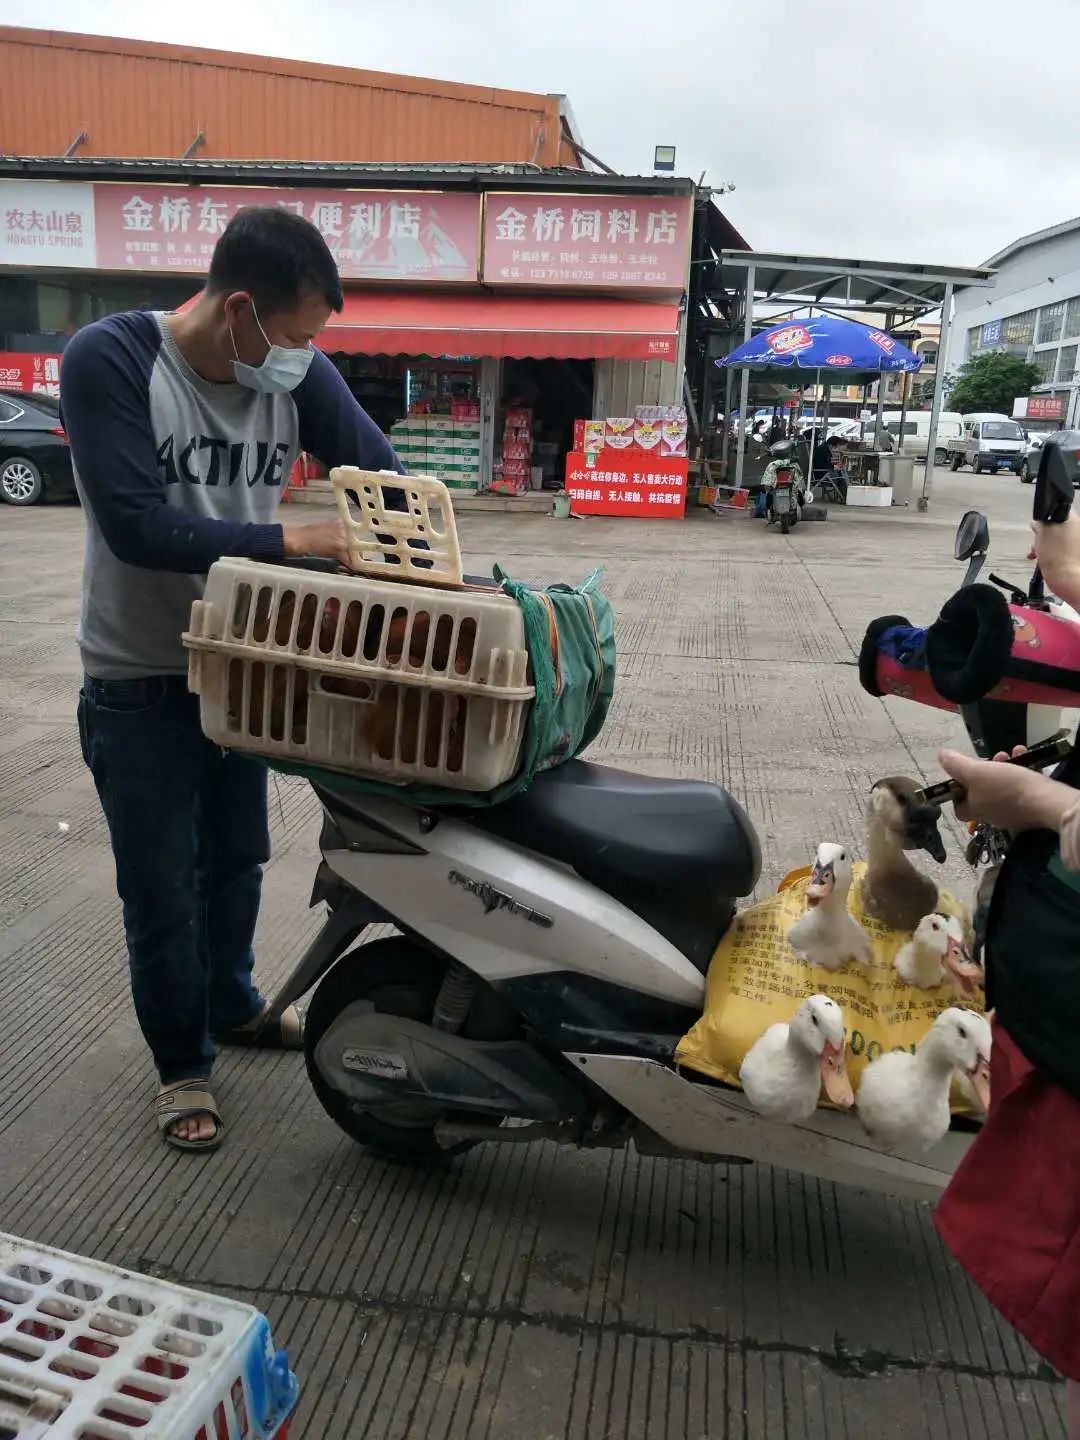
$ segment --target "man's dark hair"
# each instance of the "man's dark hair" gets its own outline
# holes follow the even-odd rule
[[[214,293],[229,293],[240,290],[250,292],[261,315],[294,307],[306,290],[315,290],[336,313],[343,308],[343,292],[335,260],[322,234],[308,221],[281,207],[244,207],[233,217],[220,237],[211,258],[207,289]]]

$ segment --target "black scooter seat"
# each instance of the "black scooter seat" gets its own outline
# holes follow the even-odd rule
[[[473,826],[564,863],[648,921],[703,970],[734,912],[734,898],[748,895],[756,884],[761,868],[760,848],[752,825],[739,803],[721,787],[704,782],[648,777],[574,759],[537,777],[527,791],[497,806],[456,812]]]
[[[470,819],[481,828],[565,862],[589,875],[614,875],[621,880],[650,884],[686,884],[688,868],[695,871],[694,882],[722,888],[733,895],[745,895],[753,888],[759,868],[756,844],[748,819],[736,801],[720,787],[705,782],[664,779],[640,775],[574,759],[537,777],[529,789],[499,806],[471,811]]]

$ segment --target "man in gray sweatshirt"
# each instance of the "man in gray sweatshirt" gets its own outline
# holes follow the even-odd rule
[[[251,207],[239,212],[217,242],[205,291],[183,315],[134,312],[109,317],[80,330],[63,353],[60,405],[87,523],[82,612],[78,635],[85,675],[78,708],[80,739],[109,827],[124,918],[135,1010],[160,1075],[157,1122],[167,1143],[192,1150],[219,1145],[224,1126],[208,1082],[218,1043],[298,1044],[300,1025],[292,1008],[272,1026],[251,974],[263,866],[269,855],[265,765],[212,746],[201,733],[197,699],[188,693],[182,634],[210,564],[223,555],[271,560],[311,554],[348,561],[340,519],[284,525],[275,518],[283,488],[300,449],[328,464],[401,470],[388,442],[355,400],[333,365],[311,343],[344,300],[333,256],[316,228],[284,209]]]

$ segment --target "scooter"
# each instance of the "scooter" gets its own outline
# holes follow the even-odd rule
[[[766,513],[769,524],[778,523],[782,534],[786,535],[802,516],[803,506],[813,502],[813,494],[805,484],[801,469],[795,457],[795,447],[791,441],[778,441],[769,448],[772,461],[765,474],[772,470],[775,477],[767,493]]]
[[[817,1177],[919,1198],[933,1198],[945,1186],[971,1135],[955,1129],[927,1156],[885,1153],[866,1136],[855,1117],[821,1109],[804,1123],[786,1124],[755,1115],[742,1093],[675,1063],[677,1043],[702,1012],[709,959],[762,870],[758,839],[744,809],[724,789],[704,782],[650,778],[575,759],[538,777],[526,792],[494,807],[434,806],[363,791],[344,778],[314,785],[323,807],[322,854],[310,903],[327,905],[326,921],[272,1005],[274,1015],[315,987],[304,1026],[310,1083],[325,1110],[345,1134],[406,1161],[457,1155],[478,1143],[528,1144],[540,1139],[585,1147],[634,1147],[644,1154],[741,1162],[762,1161]],[[397,933],[362,944],[366,927],[390,923]]]

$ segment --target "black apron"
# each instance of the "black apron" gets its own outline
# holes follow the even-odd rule
[[[987,926],[987,1003],[1028,1060],[1051,1076],[1066,1091],[1080,1100],[1080,876],[1066,871],[1061,863],[1058,834],[1044,830],[1022,832],[1012,843],[994,889]],[[1056,775],[1063,782],[1080,789],[1080,756],[1074,753]]]

